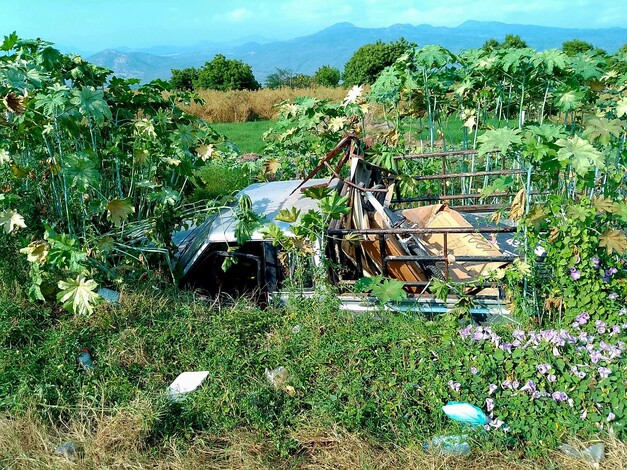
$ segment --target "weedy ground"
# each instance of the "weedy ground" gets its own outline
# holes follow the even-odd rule
[[[446,376],[449,348],[442,334],[448,327],[416,317],[378,315],[354,316],[340,312],[334,299],[320,299],[315,305],[295,298],[287,307],[262,310],[243,301],[232,305],[208,303],[190,293],[172,291],[150,278],[140,290],[123,290],[120,306],[99,305],[91,317],[75,317],[51,305],[30,303],[23,288],[26,267],[0,256],[0,467],[13,469],[104,468],[330,468],[514,468],[588,468],[584,461],[568,457],[541,443],[520,442],[495,433],[477,433],[472,436],[470,457],[443,456],[425,451],[422,444],[435,435],[461,433],[461,427],[444,417],[440,408],[450,394]],[[205,369],[211,373],[201,388],[181,402],[171,402],[165,389],[180,372]],[[607,433],[600,435],[608,448],[602,468],[620,468],[627,460],[627,446]],[[272,387],[263,371],[283,365],[289,370],[288,386]],[[79,346],[89,347],[95,364],[93,372],[86,372],[77,365],[76,352]],[[74,461],[54,453],[58,445],[72,440],[78,447]],[[563,438],[578,446],[591,442],[573,442],[566,433]]]
[[[20,469],[70,469],[77,468],[112,469],[116,468],[135,469],[153,468],[164,469],[214,468],[219,469],[382,469],[405,468],[440,469],[561,469],[586,470],[592,467],[583,460],[554,452],[539,458],[526,458],[514,451],[498,451],[474,452],[468,457],[454,457],[425,452],[418,443],[401,446],[383,445],[354,433],[334,427],[326,428],[305,423],[293,431],[292,436],[297,446],[297,452],[287,457],[281,456],[272,442],[254,431],[238,430],[220,435],[201,433],[191,436],[175,436],[157,443],[152,442],[144,435],[138,415],[128,411],[118,411],[114,416],[104,416],[96,410],[83,413],[83,419],[53,426],[31,412],[17,418],[0,417],[0,464],[3,468]],[[606,440],[606,456],[599,468],[612,469],[624,468],[627,458],[627,446],[615,439]],[[56,446],[64,442],[78,442],[76,453],[70,458],[55,453]],[[582,447],[590,443],[572,442]]]

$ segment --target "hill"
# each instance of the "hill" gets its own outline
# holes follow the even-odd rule
[[[361,28],[349,23],[339,23],[313,34],[284,41],[273,41],[254,37],[222,44],[205,41],[191,47],[179,47],[171,45],[155,46],[149,49],[134,51],[123,48],[106,50],[89,57],[90,62],[112,69],[117,75],[124,77],[136,77],[146,81],[156,78],[169,79],[171,68],[182,68],[192,66],[200,66],[220,52],[229,58],[240,60],[250,64],[257,79],[261,82],[278,68],[289,69],[295,72],[311,75],[322,65],[331,65],[341,69],[360,46],[380,40],[385,42],[394,41],[403,37],[420,45],[439,44],[455,52],[465,48],[479,47],[489,38],[501,40],[508,34],[518,34],[532,47],[538,50],[557,48],[566,40],[577,39],[590,42],[612,54],[621,47],[627,37],[627,28],[589,29],[572,29],[475,21],[468,21],[454,28],[425,25],[397,24],[386,28]]]

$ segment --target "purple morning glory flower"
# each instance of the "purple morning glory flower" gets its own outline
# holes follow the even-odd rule
[[[512,387],[515,391],[516,390],[518,389],[520,384],[517,380],[513,380],[512,383]]]
[[[499,346],[499,349],[506,351],[511,354],[513,345],[510,343],[503,343],[503,344]]]
[[[557,402],[567,401],[568,400],[568,396],[565,392],[561,391],[556,391],[551,394],[551,397]]]
[[[541,365],[537,365],[536,367],[539,373],[543,375],[545,374],[552,368],[551,365],[547,364],[539,364]]]
[[[600,265],[600,260],[599,258],[595,256],[596,257],[592,257],[591,260],[595,269],[598,269]]]
[[[613,292],[609,294],[608,297],[609,300],[616,300],[618,298],[618,294],[615,292]]]
[[[550,374],[547,376],[547,380],[552,383],[554,383],[556,380],[556,376],[552,374]]]
[[[595,350],[590,352],[590,359],[593,364],[597,364],[600,360],[606,359],[604,357],[599,351]]]
[[[486,406],[487,410],[489,413],[493,411],[494,407],[494,400],[491,398],[487,398],[486,401]]]
[[[608,422],[614,421],[615,417],[615,414],[612,412],[610,412],[607,417],[606,420]]]
[[[606,329],[606,323],[600,320],[596,320],[595,322],[595,326],[598,332],[601,334],[605,333]]]
[[[525,392],[525,391],[531,393],[531,394],[535,393],[537,389],[535,384],[532,380],[528,380],[526,384],[520,389],[520,391]]]
[[[491,395],[494,391],[498,389],[498,386],[494,384],[490,383],[492,384],[489,384],[489,395]]]
[[[472,339],[476,341],[480,341],[484,339],[484,336],[481,330],[479,329],[478,329],[473,333],[472,338]]]
[[[623,307],[619,312],[619,316],[625,316],[623,315],[627,314],[627,308]]]
[[[609,282],[612,276],[612,275],[617,273],[617,268],[616,270],[615,266],[604,271],[604,275],[602,276],[602,280],[605,282]]]
[[[581,379],[585,378],[586,374],[585,372],[581,371],[578,370],[577,366],[572,366],[571,368],[571,372],[575,375]]]
[[[470,370],[473,375],[475,375],[480,371],[477,368],[473,367],[472,366]]]
[[[448,384],[451,388],[453,390],[456,392],[459,392],[461,384],[452,380],[449,380]]]
[[[599,367],[598,370],[599,376],[602,378],[607,378],[611,374],[611,370],[609,368],[603,367]]]
[[[513,338],[517,340],[522,341],[525,339],[525,332],[522,330],[517,329],[513,331],[512,336]]]
[[[472,325],[468,325],[467,327],[458,331],[463,340],[469,337],[471,333],[472,327]]]
[[[589,321],[590,317],[590,316],[587,312],[583,312],[576,317],[576,321],[579,325],[583,325],[587,323]]]
[[[570,270],[570,274],[571,278],[575,281],[579,280],[581,276],[580,272],[574,267],[571,267]]]

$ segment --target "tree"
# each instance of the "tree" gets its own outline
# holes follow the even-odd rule
[[[597,48],[592,44],[588,42],[577,39],[566,41],[562,44],[562,51],[566,54],[571,57],[581,53],[584,53],[592,51],[599,55],[603,56],[607,56],[607,54],[603,49]]]
[[[194,87],[194,83],[198,78],[198,69],[191,67],[180,69],[171,69],[171,74],[170,83],[173,88],[177,90],[191,91]]]
[[[227,59],[223,54],[217,54],[213,60],[204,64],[198,72],[198,76],[194,83],[194,88],[201,88],[214,89],[222,91],[247,89],[254,90],[261,88],[259,84],[254,77],[251,66],[240,61],[231,59]]]
[[[326,65],[319,68],[314,74],[313,81],[317,84],[322,86],[333,87],[337,86],[340,80],[340,71],[336,68],[329,65]]]
[[[347,63],[344,68],[343,80],[344,84],[348,86],[374,83],[380,73],[386,67],[391,65],[401,56],[411,48],[416,48],[416,43],[410,43],[402,37],[397,41],[386,44],[379,40],[375,43],[367,44],[359,48]]]
[[[268,76],[265,83],[267,88],[276,89],[284,87],[291,88],[306,88],[311,86],[313,81],[312,77],[302,74],[297,74],[289,69],[285,69],[277,68],[276,71]]]
[[[499,43],[496,39],[492,38],[491,38],[487,40],[486,40],[482,47],[483,50],[487,52],[491,52],[499,48],[500,44]]]
[[[502,49],[507,49],[511,48],[516,49],[521,49],[529,47],[527,44],[519,35],[507,34],[504,40],[499,47]]]

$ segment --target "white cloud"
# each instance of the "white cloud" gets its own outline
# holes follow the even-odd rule
[[[253,17],[253,12],[252,12],[246,8],[238,8],[226,14],[226,17],[233,21],[238,22],[243,21]]]

